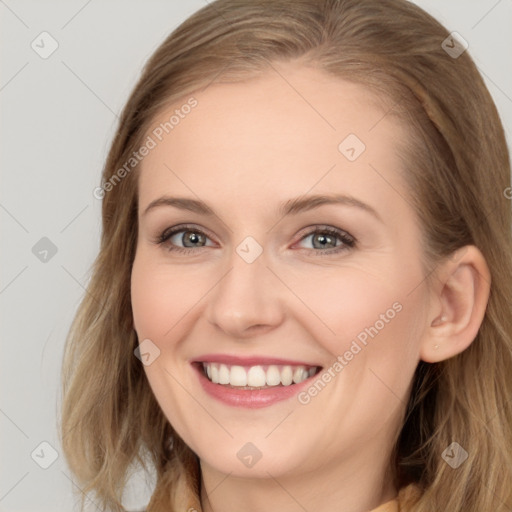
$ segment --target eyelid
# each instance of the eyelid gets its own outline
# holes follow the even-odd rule
[[[358,240],[346,230],[329,225],[314,224],[303,229],[298,241],[294,243],[292,247],[298,244],[309,237],[318,234],[327,234],[341,240],[341,244],[334,247],[321,250],[321,249],[298,248],[302,250],[315,253],[317,255],[324,255],[326,256],[353,249],[357,246]]]
[[[213,240],[215,239],[207,229],[198,226],[194,224],[180,224],[167,228],[162,232],[157,235],[154,241],[156,243],[165,243],[172,236],[183,231],[191,231],[199,233],[205,235],[208,239]]]
[[[312,252],[318,255],[324,255],[326,256],[353,249],[357,246],[358,240],[346,230],[325,224],[313,224],[306,227],[301,230],[297,241],[293,243],[293,247],[312,235],[326,233],[339,239],[343,243],[334,247],[325,249],[311,248],[300,248],[297,250]],[[153,241],[155,244],[163,246],[169,245],[169,239],[177,233],[191,231],[203,235],[210,240],[214,241],[214,237],[212,237],[207,229],[198,226],[194,224],[179,224],[168,228],[159,234]],[[173,245],[172,247],[167,247],[168,251],[173,252],[192,253],[210,246],[207,245],[199,247],[182,247]]]
[[[358,240],[346,230],[327,224],[312,224],[302,229],[299,233],[299,242],[305,237],[318,232],[329,232],[333,234],[337,234],[339,236],[344,235],[348,238],[352,239],[355,243]]]

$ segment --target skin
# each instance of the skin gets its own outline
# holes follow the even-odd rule
[[[199,104],[143,159],[139,181],[139,233],[132,275],[133,322],[140,341],[148,338],[160,349],[160,356],[144,370],[162,410],[180,436],[200,458],[203,479],[201,494],[204,511],[266,511],[271,506],[284,512],[300,510],[359,512],[370,510],[396,496],[388,458],[401,425],[414,371],[420,359],[434,363],[464,351],[474,338],[484,314],[490,279],[482,254],[472,246],[437,267],[432,286],[427,287],[422,263],[421,230],[408,199],[395,141],[408,137],[407,129],[387,115],[367,89],[290,62],[274,66],[275,70],[243,83],[213,85],[194,95]],[[377,321],[396,302],[403,308],[306,406],[294,398],[258,410],[235,408],[216,401],[204,392],[189,362],[207,353],[286,358],[328,367],[349,349],[356,336]],[[331,204],[283,217],[276,212],[282,202],[305,195],[334,193],[351,196],[375,209],[376,216],[356,206]],[[165,229],[187,222],[208,235],[206,245],[200,241],[186,254],[168,250],[172,242],[160,246],[154,241]],[[355,247],[330,255],[309,234],[317,226],[331,226],[349,232],[357,241]],[[202,199],[216,212],[212,217],[164,205],[144,212],[150,203],[164,195]],[[352,163],[337,149],[340,142],[351,132],[364,142],[366,150]],[[246,263],[235,250],[248,235],[254,238],[264,251],[253,263]],[[236,454],[248,441],[254,444],[263,456],[251,469],[242,464]],[[172,105],[154,124],[165,121],[179,105]],[[183,231],[171,239],[183,248]]]

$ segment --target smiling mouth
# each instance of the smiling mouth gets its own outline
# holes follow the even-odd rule
[[[298,384],[315,375],[322,369],[318,366],[292,365],[259,365],[247,366],[233,365],[211,362],[203,362],[199,364],[204,375],[210,382],[230,388],[251,390],[273,388],[290,386]]]

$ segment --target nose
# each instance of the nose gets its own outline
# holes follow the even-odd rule
[[[216,286],[212,289],[206,310],[206,315],[209,322],[230,337],[243,339],[256,335],[261,335],[277,327],[282,323],[284,316],[283,298],[286,291],[274,273],[267,266],[265,251],[254,261],[250,263],[245,260],[234,250],[229,262],[229,270],[225,272]]]

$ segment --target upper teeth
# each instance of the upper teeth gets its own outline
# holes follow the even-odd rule
[[[208,377],[213,383],[241,387],[253,387],[276,386],[282,385],[287,386],[293,383],[297,384],[305,380],[316,373],[317,367],[282,365],[256,366],[246,367],[235,365],[232,366],[224,364],[203,362],[203,367]]]

